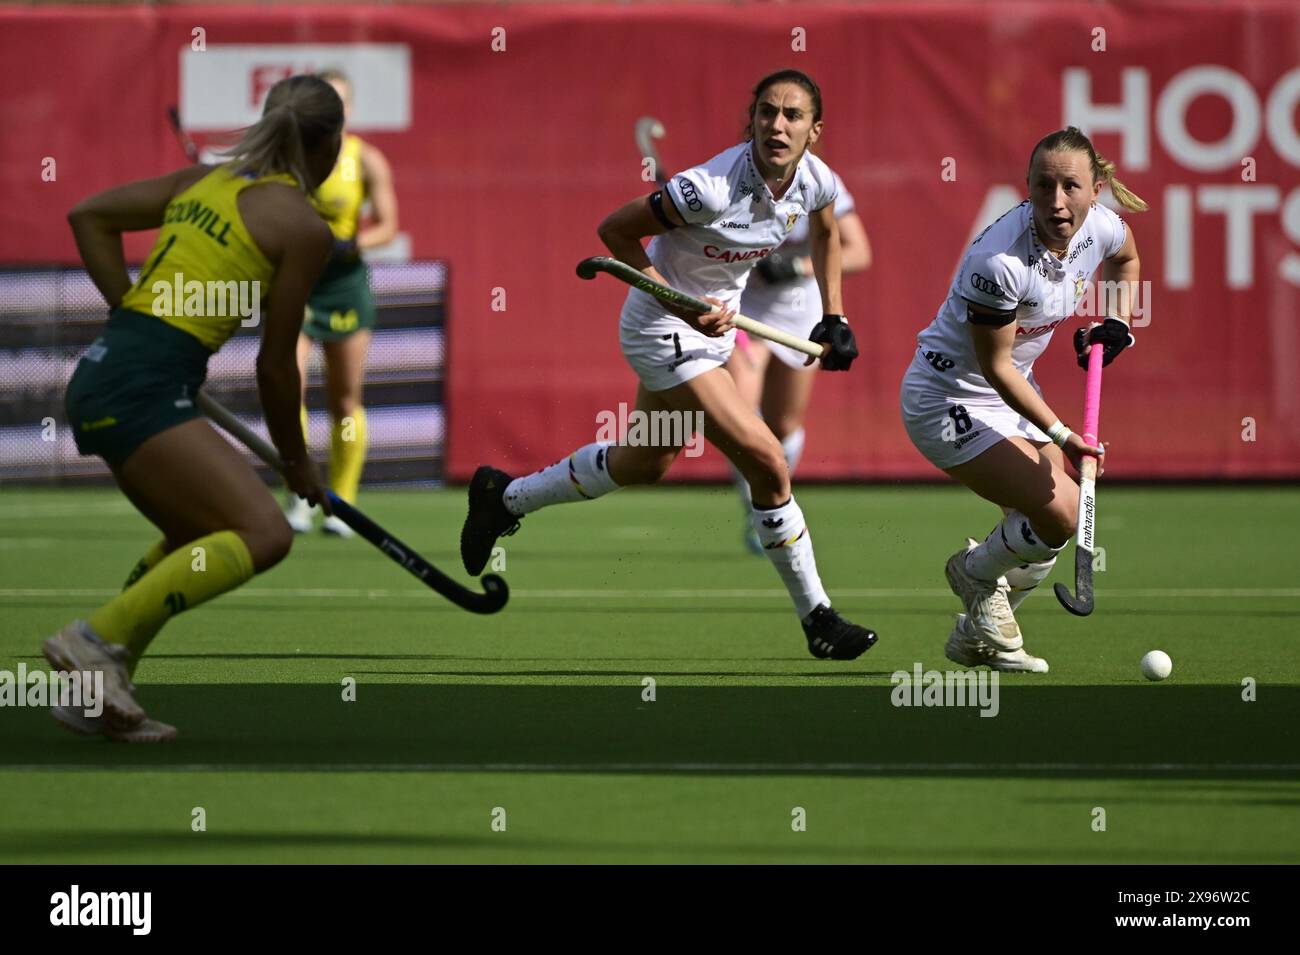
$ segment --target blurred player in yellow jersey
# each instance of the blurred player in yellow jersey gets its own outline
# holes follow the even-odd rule
[[[312,201],[334,235],[334,250],[325,271],[310,297],[298,347],[298,363],[305,390],[308,361],[313,341],[321,342],[325,357],[327,401],[332,423],[329,463],[330,484],[337,496],[355,504],[366,453],[367,425],[362,399],[364,365],[377,315],[366,267],[359,252],[386,244],[398,234],[398,208],[390,167],[380,150],[346,131],[335,168],[314,194]],[[291,500],[286,516],[296,532],[311,530],[313,507],[300,497]],[[344,102],[345,124],[351,112],[351,81],[340,71],[326,71],[317,75],[334,88]],[[354,532],[337,517],[326,516],[322,529],[345,538]],[[372,206],[372,222],[360,229],[361,209],[367,198]],[[303,429],[307,426],[304,391]]]
[[[240,325],[260,327],[262,340],[255,367],[266,423],[283,462],[284,480],[294,492],[328,510],[325,487],[305,448],[300,422],[300,387],[296,350],[304,307],[331,254],[332,236],[308,198],[334,167],[342,136],[343,104],[331,86],[316,77],[296,76],[279,82],[269,92],[261,119],[247,130],[220,166],[191,166],[163,176],[119,186],[82,200],[68,216],[84,266],[112,310],[104,333],[83,355],[66,389],[66,411],[80,453],[104,457],[123,493],[164,535],[137,563],[121,593],[82,620],[73,621],[43,644],[44,656],[58,669],[103,673],[103,715],[91,718],[81,709],[54,707],[54,718],[71,730],[127,741],[158,742],[175,737],[175,728],[148,717],[135,698],[134,669],[150,642],[170,617],[237,587],[287,556],[293,535],[268,488],[247,461],[197,412],[193,399],[205,378],[208,359]],[[160,228],[157,242],[134,285],[126,270],[121,233]]]

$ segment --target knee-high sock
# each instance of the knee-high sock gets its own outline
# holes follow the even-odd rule
[[[153,638],[169,618],[239,586],[254,576],[253,562],[245,542],[234,531],[221,531],[195,540],[172,551],[126,590],[92,613],[88,619],[89,626],[106,641],[124,644],[131,653],[131,670]]]
[[[155,542],[149,549],[137,562],[131,571],[123,586],[124,591],[136,582],[165,557],[167,553],[165,539]]]
[[[620,488],[610,475],[607,466],[608,444],[592,443],[578,449],[565,458],[550,466],[527,476],[514,479],[506,488],[504,499],[507,509],[519,517],[553,504],[595,499]]]
[[[1013,568],[1054,559],[1061,548],[1054,548],[1042,542],[1034,531],[1025,515],[1017,511],[1012,511],[991,531],[984,541],[971,551],[966,558],[967,571],[977,578],[990,581],[996,580]]]
[[[1016,567],[1006,571],[1005,576],[1010,587],[1008,598],[1012,611],[1016,610],[1024,600],[1050,573],[1056,561],[1054,555],[1051,559]]]
[[[783,581],[801,620],[819,605],[830,604],[830,599],[823,588],[816,567],[811,540],[801,510],[792,496],[786,503],[770,509],[755,507],[752,512],[753,525],[767,555]]]
[[[799,427],[786,436],[781,442],[782,447],[790,475],[793,476],[804,449],[806,433],[804,427]]]
[[[341,498],[349,503],[355,504],[366,455],[367,441],[367,426],[365,410],[359,405],[350,415],[334,422],[332,431],[329,466],[331,488]]]

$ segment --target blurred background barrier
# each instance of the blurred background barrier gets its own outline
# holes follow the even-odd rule
[[[618,351],[616,321],[624,290],[613,283],[581,283],[572,272],[578,259],[603,252],[594,228],[617,205],[650,191],[631,135],[638,116],[654,114],[668,130],[659,147],[668,172],[701,162],[739,140],[753,82],[785,65],[808,71],[825,91],[824,157],[847,181],[876,251],[873,268],[846,281],[846,307],[864,352],[850,374],[822,376],[814,397],[800,479],[932,479],[936,474],[907,441],[897,414],[897,389],[921,328],[935,315],[964,246],[990,221],[1022,198],[1029,150],[1044,133],[1070,123],[1083,127],[1152,211],[1129,215],[1151,290],[1136,347],[1107,372],[1103,437],[1111,443],[1108,478],[1292,478],[1300,476],[1300,118],[1300,9],[1292,0],[1154,1],[1111,5],[1088,3],[411,5],[0,7],[0,190],[0,263],[49,266],[77,261],[64,213],[82,196],[122,181],[158,174],[186,163],[165,115],[174,103],[193,138],[209,150],[224,132],[254,119],[268,86],[289,73],[341,65],[355,81],[354,128],[388,155],[401,203],[401,239],[387,257],[444,261],[457,275],[448,297],[445,476],[464,480],[481,461],[523,472],[596,437],[598,415],[634,398],[635,378]],[[96,315],[93,292],[82,285],[78,307],[90,310],[44,353],[18,324],[0,340],[5,475],[53,399],[24,392],[28,380],[53,389]],[[1074,366],[1066,325],[1038,367],[1039,382],[1067,422],[1081,415],[1082,377]],[[426,369],[434,346],[429,338],[376,338],[373,369]],[[394,424],[395,433],[418,439],[434,476],[444,417],[432,411]],[[715,452],[675,465],[674,478],[722,478],[724,463]],[[54,458],[23,474],[76,475],[86,470],[61,444]],[[220,361],[221,375],[251,374],[251,343],[238,342]],[[59,323],[59,313],[24,297],[25,321]],[[130,237],[128,259],[142,259],[153,236]],[[390,387],[380,372],[368,382],[366,404]],[[386,468],[381,455],[367,466],[367,481]]]
[[[79,483],[107,481],[110,476],[100,457],[79,457],[63,409],[63,390],[82,352],[99,334],[108,313],[101,297],[81,268],[0,270],[0,481]],[[369,353],[366,389],[369,449],[364,477],[368,483],[435,484],[442,480],[445,430],[444,382],[446,265],[440,261],[371,266],[371,281],[379,317]],[[266,437],[255,380],[255,364],[260,328],[241,328],[210,361],[206,387],[216,398]],[[308,368],[309,435],[312,452],[323,461],[329,448],[331,428],[324,392],[322,350],[315,347]],[[235,444],[253,463],[261,464],[242,446]]]

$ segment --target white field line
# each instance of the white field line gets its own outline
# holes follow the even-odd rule
[[[661,599],[665,598],[709,600],[789,599],[785,590],[767,589],[513,589],[510,596],[517,599]],[[225,596],[259,599],[362,599],[437,598],[438,594],[427,588],[392,589],[328,588],[276,588],[242,587]],[[1300,588],[1107,588],[1098,590],[1099,595],[1116,598],[1258,599],[1263,598],[1300,599]],[[109,588],[0,588],[0,599],[45,598],[101,598],[115,596],[120,590]],[[941,588],[833,588],[836,598],[952,598],[951,591]]]
[[[853,772],[901,774],[939,772],[983,773],[988,772],[1027,772],[1097,774],[1120,772],[1174,773],[1191,772],[1275,772],[1290,773],[1300,771],[1300,763],[1056,763],[923,762],[909,763],[867,762],[780,763],[656,762],[562,763],[264,763],[206,763],[146,765],[114,765],[70,763],[0,764],[0,773],[71,772],[293,772],[432,772],[645,773],[788,773],[795,774]]]

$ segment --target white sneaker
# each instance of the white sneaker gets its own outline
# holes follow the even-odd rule
[[[1050,669],[1046,660],[1028,654],[1023,648],[1013,651],[999,651],[979,640],[974,634],[968,622],[967,614],[957,614],[954,628],[945,647],[945,656],[954,662],[966,667],[988,666],[992,669],[1004,672],[1023,672],[1046,673]]]
[[[981,640],[998,650],[1013,651],[1023,647],[1023,638],[1008,601],[1009,586],[1005,577],[999,577],[996,582],[983,581],[970,575],[966,568],[966,555],[978,545],[974,539],[968,538],[966,546],[951,557],[946,564],[945,574],[952,590],[963,602],[974,633]]]
[[[114,741],[149,743],[169,742],[177,737],[177,731],[175,727],[147,717],[135,726],[128,728],[115,727],[102,717],[87,717],[82,710],[75,707],[53,706],[50,714],[59,724],[73,732],[85,735],[101,735]]]
[[[343,539],[348,539],[355,536],[354,530],[345,523],[337,516],[332,515],[325,518],[322,524],[322,529],[325,533],[335,535]]]
[[[294,495],[285,512],[285,517],[291,528],[297,533],[306,533],[312,530],[317,509],[315,505],[311,505],[304,499]]]
[[[125,648],[106,643],[90,630],[85,621],[75,620],[43,643],[42,652],[48,662],[56,669],[66,671],[98,671],[103,672],[104,720],[119,729],[129,729],[145,720],[145,712],[134,699],[132,692],[134,688],[124,662]]]

